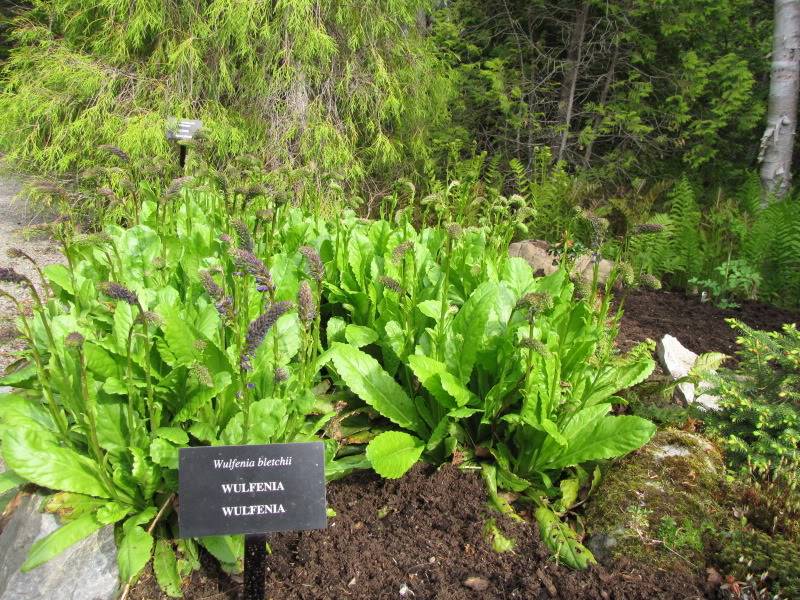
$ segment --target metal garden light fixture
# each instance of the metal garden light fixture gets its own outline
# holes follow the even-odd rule
[[[202,127],[202,120],[179,120],[174,117],[167,119],[166,136],[167,141],[178,143],[180,151],[179,162],[182,171],[185,166],[187,151],[187,145],[180,142],[190,141],[196,138]]]

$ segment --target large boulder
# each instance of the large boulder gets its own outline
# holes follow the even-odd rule
[[[711,442],[699,435],[677,430],[668,429],[657,433],[649,444],[612,465],[587,503],[585,516],[586,544],[599,561],[608,565],[622,557],[649,565],[656,569],[687,570],[696,576],[693,565],[703,566],[706,532],[713,530],[727,517],[722,505],[727,492],[725,467],[721,453]]]
[[[39,510],[44,498],[39,494],[21,494],[14,512],[0,535],[0,600],[38,600],[43,599],[74,600],[113,600],[118,592],[119,580],[113,526],[107,526],[73,545],[46,563],[26,573],[20,571],[32,544],[57,529],[60,525],[56,516]]]
[[[542,240],[525,240],[512,243],[509,247],[509,256],[514,257],[520,257],[525,259],[531,266],[536,275],[548,275],[558,270],[558,261],[549,251],[549,244]],[[572,270],[572,275],[588,283],[592,282],[594,266],[590,255],[581,255],[575,260]],[[598,282],[604,285],[615,263],[606,259],[600,259],[598,266]]]
[[[688,376],[699,355],[684,347],[675,337],[666,334],[657,344],[656,352],[659,362],[666,372],[674,381]],[[701,381],[697,387],[692,382],[682,382],[677,385],[676,393],[681,401],[688,405],[695,403],[704,409],[711,410],[717,410],[719,406],[719,398],[709,393],[712,385],[705,381]]]

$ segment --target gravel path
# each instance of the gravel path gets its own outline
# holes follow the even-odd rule
[[[11,248],[21,248],[42,266],[63,261],[56,242],[48,238],[29,238],[25,234],[28,227],[44,220],[42,212],[33,209],[21,194],[22,188],[22,180],[0,174],[0,266],[11,266],[28,277],[38,286],[40,285],[38,276],[33,266],[25,260],[8,258],[7,251]],[[15,327],[16,307],[8,300],[0,297],[0,373],[3,373],[7,366],[16,360],[16,354],[23,346]],[[3,290],[21,299],[29,307],[30,302],[25,292],[19,287],[1,283]]]

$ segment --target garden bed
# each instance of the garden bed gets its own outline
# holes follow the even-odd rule
[[[725,318],[735,318],[756,329],[771,331],[780,330],[782,324],[792,322],[800,324],[800,313],[757,302],[743,302],[738,309],[721,309],[709,302],[701,302],[699,296],[688,296],[680,292],[639,290],[630,293],[625,302],[624,313],[616,343],[623,350],[627,350],[648,337],[656,341],[667,334],[672,335],[693,352],[700,353],[715,351],[734,356],[736,349],[736,332],[725,322]]]
[[[639,599],[684,599],[704,596],[702,580],[679,573],[640,568],[620,560],[611,568],[595,567],[583,572],[557,566],[540,540],[535,524],[498,520],[503,532],[516,543],[513,551],[502,553],[493,551],[483,532],[486,521],[499,516],[487,507],[486,489],[479,475],[447,466],[438,471],[426,466],[419,466],[400,480],[382,480],[372,473],[360,473],[328,486],[328,504],[336,513],[325,531],[271,535],[269,539],[273,554],[268,560],[267,598],[286,599],[352,598],[357,599],[391,598],[438,599],[484,598]],[[242,586],[206,562],[210,567],[194,574],[184,589],[188,600],[225,600],[237,598]],[[166,600],[148,569],[133,590],[132,600]]]

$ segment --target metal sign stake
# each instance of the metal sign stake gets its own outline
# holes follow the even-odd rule
[[[265,596],[265,572],[266,550],[266,534],[246,534],[245,538],[244,561],[244,600],[264,600]]]

